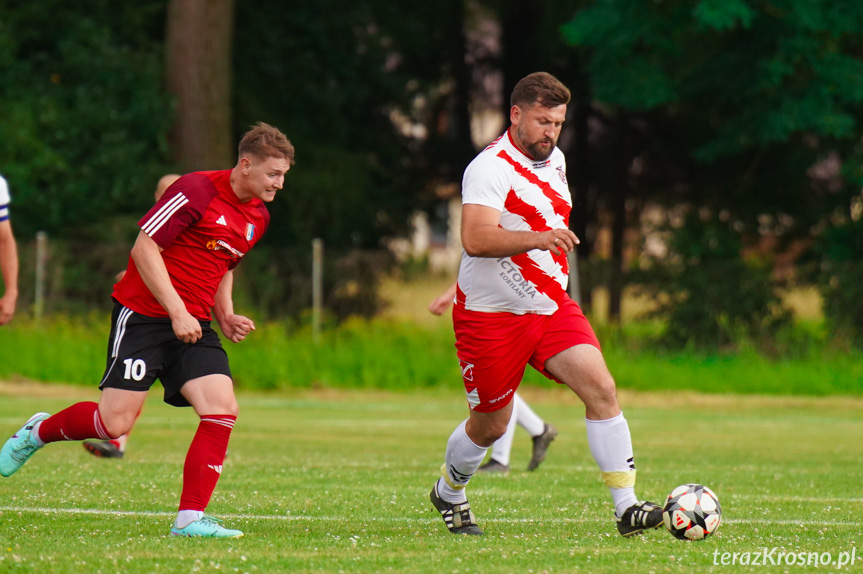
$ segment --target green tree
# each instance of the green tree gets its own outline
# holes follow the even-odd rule
[[[658,306],[650,313],[666,321],[662,339],[672,347],[691,345],[713,348],[737,344],[742,340],[769,341],[779,328],[788,323],[789,316],[771,285],[769,260],[753,255],[747,258],[741,257],[742,243],[740,234],[735,231],[731,222],[707,211],[687,213],[681,225],[668,231],[668,254],[654,259],[650,272],[635,281],[656,299]]]
[[[849,217],[837,217],[818,239],[815,246],[818,264],[816,276],[816,280],[824,300],[823,311],[829,327],[837,339],[849,342],[859,348],[863,348],[863,264],[863,222],[858,214],[854,217]]]
[[[596,0],[562,28],[566,41],[590,49],[588,71],[599,114],[606,126],[609,153],[599,163],[612,173],[599,186],[616,201],[615,219],[624,217],[627,202],[636,206],[646,198],[671,204],[683,202],[726,212],[749,243],[757,240],[765,215],[772,216],[769,230],[785,240],[809,236],[813,227],[840,206],[847,206],[851,195],[860,189],[862,149],[858,141],[863,115],[863,5],[853,1],[725,0],[646,2],[635,0]],[[613,242],[622,243],[622,232],[617,232]]]
[[[370,251],[381,249],[386,239],[406,233],[411,212],[434,201],[437,185],[460,181],[462,170],[475,152],[470,141],[464,37],[465,1],[457,0],[422,4],[374,0],[346,5],[333,0],[297,5],[288,10],[277,0],[267,0],[251,4],[238,3],[235,55],[235,128],[238,132],[259,119],[281,127],[297,147],[297,162],[287,178],[286,188],[271,206],[274,224],[265,238],[269,260],[267,274],[303,293],[295,299],[278,298],[262,284],[255,287],[255,300],[271,299],[276,304],[308,304],[309,255],[311,238],[322,237],[327,248],[327,300],[347,312],[352,306],[343,299],[353,292],[354,310],[370,314],[382,304],[368,295],[385,263]],[[269,29],[279,30],[278,34],[261,33]]]
[[[0,101],[0,170],[8,179],[13,191],[16,232],[25,240],[41,229],[55,236],[73,236],[83,228],[98,226],[114,214],[137,213],[151,202],[152,189],[158,176],[164,173],[167,156],[166,136],[172,110],[164,93],[161,40],[164,21],[164,3],[151,1],[120,5],[103,0],[79,4],[48,0],[39,3],[9,2],[0,5]]]

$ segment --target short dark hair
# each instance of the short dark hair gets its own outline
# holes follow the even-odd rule
[[[523,77],[515,86],[511,95],[511,106],[530,106],[537,102],[544,107],[550,108],[568,104],[571,98],[571,91],[554,76],[546,72],[536,72]]]
[[[275,157],[287,159],[290,164],[294,164],[294,147],[285,135],[277,128],[263,122],[257,122],[242,137],[238,146],[239,156],[252,155],[259,159],[265,159],[269,157]]]

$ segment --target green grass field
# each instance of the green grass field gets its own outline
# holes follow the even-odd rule
[[[450,318],[432,317],[435,321],[427,325],[387,319],[363,320],[355,318],[322,333],[320,342],[315,342],[309,327],[296,328],[277,322],[258,324],[256,331],[240,344],[225,343],[237,387],[244,391],[328,389],[367,389],[405,391],[420,388],[448,389],[461,379]],[[712,393],[830,396],[835,395],[863,397],[863,351],[844,348],[833,342],[817,340],[801,326],[795,336],[812,339],[803,352],[777,357],[766,356],[747,346],[733,352],[665,351],[649,343],[641,332],[650,326],[633,324],[622,329],[605,326],[598,328],[605,358],[620,388],[643,391],[678,391],[695,388]],[[55,316],[39,322],[18,319],[0,329],[0,347],[5,353],[0,361],[0,380],[28,380],[82,384],[88,389],[103,376],[109,321],[107,315],[93,315],[85,317]],[[532,369],[526,369],[525,382],[546,386],[548,380]]]
[[[11,478],[0,478],[0,572],[573,572],[657,572],[748,571],[783,572],[816,569],[798,564],[800,553],[816,553],[821,560],[856,560],[842,570],[859,571],[863,562],[859,535],[863,505],[859,487],[863,450],[863,399],[795,398],[667,393],[623,393],[621,399],[633,433],[639,470],[638,495],[659,502],[678,483],[701,482],[716,490],[724,510],[719,534],[702,542],[679,542],[661,529],[633,539],[621,539],[614,528],[609,498],[587,449],[581,405],[564,390],[525,388],[523,394],[537,412],[561,430],[544,464],[532,474],[523,470],[529,457],[529,439],[519,428],[513,452],[513,471],[507,476],[475,476],[468,492],[485,537],[471,538],[450,535],[428,500],[450,431],[467,414],[461,392],[456,385],[448,392],[407,393],[310,391],[293,394],[244,394],[224,471],[208,512],[246,533],[237,540],[174,539],[168,533],[179,496],[182,460],[197,423],[193,411],[163,406],[154,388],[123,460],[96,460],[75,443],[49,444]],[[36,410],[54,412],[77,400],[96,399],[99,392],[79,387],[0,383],[0,434],[5,440]],[[739,566],[767,549],[767,567]],[[794,553],[792,567],[782,553]],[[836,563],[818,568],[836,571]]]

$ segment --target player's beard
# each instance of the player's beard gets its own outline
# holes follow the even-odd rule
[[[516,135],[519,141],[521,142],[529,156],[536,161],[544,161],[551,155],[556,145],[556,140],[554,139],[544,137],[537,141],[529,143],[526,140],[519,125],[516,129]],[[547,142],[551,144],[546,148],[542,148],[541,144]]]

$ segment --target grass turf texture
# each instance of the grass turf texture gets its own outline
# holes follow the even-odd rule
[[[528,402],[561,431],[542,466],[532,474],[524,470],[529,456],[529,439],[518,429],[509,476],[475,476],[468,491],[485,537],[451,536],[428,501],[449,433],[467,413],[459,388],[444,393],[316,392],[240,395],[241,413],[209,512],[247,534],[238,540],[173,539],[168,533],[179,495],[183,459],[197,423],[193,411],[161,405],[154,390],[131,437],[124,460],[96,460],[76,443],[48,445],[11,478],[0,478],[0,571],[23,572],[379,572],[680,572],[728,570],[728,566],[714,565],[714,553],[763,551],[831,553],[834,560],[858,545],[861,510],[859,470],[863,457],[863,401],[858,399],[719,396],[688,393],[623,393],[621,398],[634,437],[639,472],[638,495],[659,502],[679,483],[700,482],[714,488],[723,506],[723,524],[717,535],[701,542],[680,542],[661,529],[633,539],[620,538],[613,523],[610,500],[586,445],[582,407],[567,391],[523,389]],[[0,434],[5,441],[36,410],[55,412],[74,401],[99,398],[91,388],[5,383],[0,386]],[[757,571],[789,571],[782,564]]]
[[[292,329],[277,323],[259,323],[257,330],[239,345],[222,340],[229,355],[237,387],[243,390],[301,389],[306,388],[412,390],[419,388],[453,389],[461,380],[450,317],[434,317],[424,311],[433,321],[426,325],[383,319],[368,321],[354,319],[322,333],[320,343],[315,343],[309,328]],[[777,358],[765,357],[746,347],[734,353],[663,352],[642,341],[643,336],[636,333],[643,325],[628,325],[624,330],[600,328],[599,336],[607,363],[620,388],[643,391],[699,389],[711,393],[753,393],[777,395],[863,395],[863,352],[836,348],[799,328],[797,334],[808,341],[805,352]],[[102,378],[109,327],[108,314],[80,318],[56,316],[36,322],[17,319],[0,330],[0,349],[9,350],[0,361],[0,378],[66,382],[91,387]],[[545,387],[549,384],[544,377],[528,367],[524,381]]]

